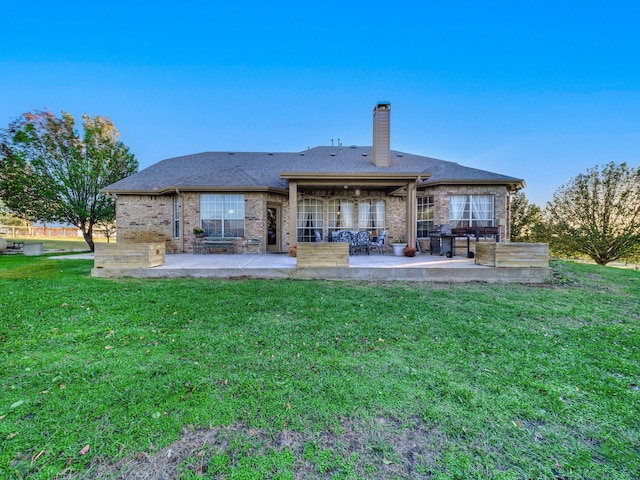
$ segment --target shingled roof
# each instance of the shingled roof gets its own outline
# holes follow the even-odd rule
[[[454,184],[492,184],[503,185],[516,189],[524,187],[524,180],[499,174],[463,166],[452,162],[391,150],[391,162],[389,167],[376,167],[372,160],[372,147],[342,146],[338,147],[317,147],[295,153],[257,152],[207,152],[166,159],[106,187],[101,191],[113,194],[160,194],[171,191],[207,191],[218,190],[237,191],[286,190],[288,186],[287,176],[294,174],[310,176],[330,174],[361,175],[364,180],[369,175],[373,176],[382,174],[404,176],[412,174],[426,178],[421,185]]]

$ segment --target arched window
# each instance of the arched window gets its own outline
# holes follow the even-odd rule
[[[370,200],[363,200],[358,202],[358,230],[363,231],[384,230],[386,227],[385,201],[378,199],[372,199]]]
[[[297,235],[297,242],[315,242],[317,238],[316,231],[322,239],[323,227],[323,202],[316,199],[303,199],[298,202]]]
[[[356,225],[355,218],[355,204],[352,200],[344,198],[339,198],[328,201],[328,208],[327,235],[331,236],[333,232],[340,230],[354,230]]]

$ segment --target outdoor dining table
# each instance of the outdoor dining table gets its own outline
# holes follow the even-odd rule
[[[339,230],[333,232],[330,237],[331,241],[336,242],[344,242],[349,243],[349,254],[352,255],[360,252],[370,254],[371,242],[371,234],[367,231],[359,231]],[[362,238],[366,238],[366,241]]]
[[[23,241],[7,241],[7,247],[6,247],[8,251],[19,251],[23,249],[24,247],[25,242]]]

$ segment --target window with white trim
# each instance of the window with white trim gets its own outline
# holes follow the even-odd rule
[[[316,231],[321,239],[324,225],[323,218],[323,201],[316,199],[303,199],[298,202],[297,235],[297,242],[314,242],[317,240]]]
[[[494,216],[494,195],[451,195],[450,200],[450,223],[455,227],[493,226]]]
[[[173,203],[173,238],[180,238],[181,234],[180,233],[180,200],[179,195],[175,195]]]
[[[356,225],[355,218],[355,203],[351,200],[344,198],[330,200],[328,203],[328,215],[327,228],[329,237],[334,232],[340,230],[354,230]]]
[[[424,238],[428,237],[429,232],[434,229],[434,195],[425,195],[421,197],[417,197],[417,238]]]
[[[386,216],[385,211],[386,204],[384,200],[363,200],[358,202],[358,230],[363,231],[371,231],[376,230],[380,231],[385,229],[385,220]]]
[[[205,236],[220,237],[240,237],[244,236],[245,226],[245,202],[243,194],[202,194],[200,198],[200,208],[201,226],[205,231]]]

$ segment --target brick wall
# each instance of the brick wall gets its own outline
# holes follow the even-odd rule
[[[356,223],[358,219],[358,202],[365,201],[385,200],[385,212],[386,214],[385,225],[391,239],[397,236],[405,236],[406,203],[404,197],[390,197],[380,190],[366,190],[361,187],[359,196],[355,194],[355,191],[338,189],[334,190],[321,190],[305,191],[303,196],[299,195],[299,199],[305,198],[306,199],[313,198],[323,201],[323,206],[325,223],[324,226],[324,238],[326,238],[327,228],[326,220],[329,218],[329,201],[336,199],[348,199],[354,202],[356,207],[355,213]],[[291,238],[295,239],[296,232],[293,230]]]
[[[173,208],[173,196],[120,195],[116,199],[116,213],[117,239],[118,243],[163,242],[168,251],[175,251],[176,247],[172,234]]]
[[[507,192],[504,186],[489,185],[485,186],[446,185],[427,188],[424,193],[434,195],[434,224],[445,224],[450,222],[450,196],[459,194],[494,195],[494,225],[500,227],[500,241],[508,241],[507,222],[508,217],[507,206]],[[328,204],[330,200],[338,198],[347,198],[356,202],[356,220],[357,218],[357,203],[362,200],[371,200],[384,199],[386,203],[386,226],[389,236],[389,241],[393,241],[393,239],[406,237],[406,197],[388,196],[382,191],[366,191],[362,188],[359,196],[351,190],[344,191],[338,190],[316,190],[309,192],[304,191],[304,196],[298,198],[316,198],[324,202],[324,219],[328,219]],[[422,195],[422,189],[417,194]],[[500,220],[504,220],[502,226]],[[325,235],[327,229],[325,223]]]
[[[272,193],[256,192],[249,192],[245,194],[245,238],[256,238],[261,240],[260,251],[266,251],[267,220],[266,215],[267,203],[278,204],[282,205],[289,197]],[[200,226],[200,192],[186,192],[181,194],[182,222],[182,239],[173,239],[173,243],[179,246],[178,251],[192,252],[194,239],[193,228]],[[288,232],[288,208],[282,208],[282,226],[283,232]],[[169,200],[170,208],[170,218],[173,218],[173,197]],[[170,221],[169,235],[172,234],[172,225]]]
[[[118,242],[125,243],[148,242],[164,242],[167,252],[192,252],[194,235],[193,228],[200,225],[200,192],[180,193],[181,223],[182,235],[179,239],[173,238],[173,210],[175,194],[155,196],[139,195],[119,195],[117,199],[117,230]],[[245,238],[257,238],[261,240],[261,251],[266,251],[267,220],[266,216],[267,204],[276,204],[281,206],[281,222],[282,250],[286,251],[291,243],[295,243],[296,225],[289,226],[288,196],[274,193],[256,192],[247,192],[245,196]],[[508,232],[507,228],[508,214],[507,192],[504,186],[467,186],[443,185],[428,188],[425,193],[434,195],[434,224],[449,224],[450,196],[457,194],[490,194],[495,196],[494,213],[494,224],[501,229],[500,237],[502,241],[508,241]],[[387,196],[380,190],[370,190],[360,189],[360,195],[356,195],[354,191],[337,189],[306,191],[298,198],[317,198],[324,202],[324,218],[328,219],[328,204],[331,199],[348,198],[358,204],[359,201],[384,199],[386,203],[386,227],[389,233],[389,239],[406,236],[406,201],[405,197]]]
[[[506,187],[493,185],[479,186],[473,186],[444,185],[427,188],[426,193],[434,195],[434,224],[447,224],[450,220],[450,199],[451,195],[467,194],[478,195],[494,195],[494,225],[500,227],[500,237],[501,241],[508,241],[509,237],[507,227],[509,217],[508,212],[507,192]]]
[[[253,192],[245,194],[245,238],[257,238],[261,240],[261,250],[266,252],[268,222],[267,215],[267,209],[268,205],[280,205],[280,214],[282,249],[284,252],[286,247],[289,218],[288,217],[289,212],[288,205],[288,196],[271,193]]]

